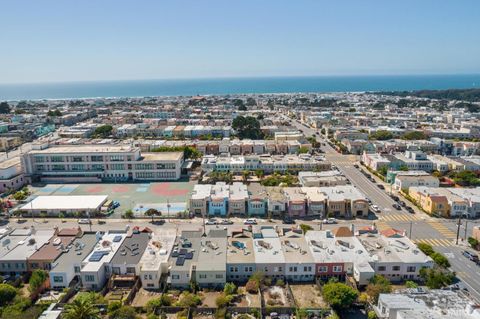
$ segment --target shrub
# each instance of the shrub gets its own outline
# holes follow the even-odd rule
[[[217,297],[216,302],[216,304],[218,308],[222,308],[228,306],[228,304],[232,301],[233,297],[232,295],[225,295],[223,292],[221,295]]]
[[[265,284],[263,285],[270,286],[272,285],[272,279],[270,277],[266,277],[263,282]]]
[[[418,288],[418,284],[412,281],[406,281],[405,284],[406,287],[409,288]]]
[[[9,303],[14,299],[17,294],[17,290],[12,286],[8,284],[0,284],[0,306],[2,306]]]
[[[258,293],[259,289],[259,282],[254,280],[250,279],[247,283],[245,287],[246,291],[252,294],[254,294]]]
[[[324,300],[333,308],[338,309],[345,308],[349,308],[353,302],[357,299],[358,295],[358,291],[347,285],[342,283],[338,283],[332,282],[333,283],[328,283],[324,285],[322,291]]]
[[[422,252],[428,256],[431,256],[434,252],[433,247],[431,245],[424,243],[418,243],[417,246]]]
[[[369,319],[377,319],[377,315],[376,315],[375,311],[369,311],[367,317]]]
[[[437,265],[443,268],[449,268],[450,266],[450,264],[447,258],[443,255],[437,252],[432,253],[430,256],[434,261]]]
[[[276,284],[276,286],[283,287],[285,286],[285,282],[281,279],[277,279]]]
[[[472,248],[477,249],[478,244],[479,246],[479,242],[476,238],[470,237],[468,238],[468,242]]]
[[[233,283],[226,283],[224,287],[224,291],[225,295],[233,295],[237,293],[237,286]]]

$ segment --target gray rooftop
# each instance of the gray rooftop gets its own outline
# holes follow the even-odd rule
[[[150,239],[148,233],[133,233],[130,237],[126,237],[111,261],[111,264],[115,265],[124,264],[130,265],[137,264],[140,260],[145,250]]]
[[[74,240],[70,248],[66,250],[63,254],[58,257],[52,265],[52,269],[51,272],[62,272],[66,271],[71,268],[76,264],[80,264],[90,253],[97,242],[97,238],[95,233],[84,233],[83,236]]]

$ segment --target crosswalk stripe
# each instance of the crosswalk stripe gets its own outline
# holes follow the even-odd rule
[[[452,246],[453,244],[450,240],[446,239],[436,239],[431,238],[427,239],[417,239],[413,240],[416,244],[420,243],[424,243],[432,246],[441,247],[445,247]]]

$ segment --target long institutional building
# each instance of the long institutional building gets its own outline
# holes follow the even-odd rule
[[[23,155],[22,159],[26,176],[34,180],[41,180],[47,182],[89,182],[112,181],[137,181],[160,180],[176,180],[180,178],[184,158],[182,152],[167,152],[141,153],[140,148],[127,145],[91,145],[59,146],[46,144],[34,144],[31,151]]]

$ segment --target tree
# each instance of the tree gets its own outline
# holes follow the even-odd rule
[[[298,150],[298,154],[305,154],[309,152],[309,148],[304,146],[300,147]]]
[[[129,209],[124,213],[124,217],[127,219],[130,219],[134,217],[134,214],[132,210],[130,209]]]
[[[260,287],[260,283],[257,281],[250,279],[249,279],[245,287],[246,291],[252,294],[254,294],[258,293]]]
[[[313,227],[307,224],[300,224],[300,228],[302,229],[303,234],[306,234],[308,231],[313,230]]]
[[[247,182],[248,180],[248,176],[249,178],[250,172],[248,170],[244,170],[243,172],[242,170],[242,177],[244,182]]]
[[[476,238],[472,237],[468,237],[468,242],[473,249],[477,249],[478,245],[479,245],[479,241]]]
[[[371,310],[372,311],[369,311],[367,315],[367,319],[377,319],[377,315],[376,315],[375,311]]]
[[[389,140],[393,138],[394,137],[392,133],[386,130],[379,130],[375,132],[371,134],[370,133],[369,139],[374,140]]]
[[[257,177],[258,178],[261,180],[262,179],[264,175],[264,171],[262,170],[257,170],[256,169],[255,174]]]
[[[152,208],[151,208],[144,212],[145,216],[150,217],[151,217],[151,221],[153,224],[154,220],[154,216],[161,216],[161,212],[156,209]]]
[[[366,288],[366,292],[375,305],[378,301],[378,298],[381,293],[390,293],[392,289],[391,284],[384,276],[378,275],[374,275],[371,279],[369,283]]]
[[[256,106],[257,104],[256,100],[254,98],[250,97],[248,97],[246,101],[246,105],[249,106]]]
[[[180,299],[176,304],[176,306],[185,307],[196,307],[196,306],[201,304],[201,299],[198,295],[190,293],[191,292],[185,291],[180,295]]]
[[[5,305],[9,303],[15,298],[17,294],[17,290],[12,286],[8,284],[0,284],[0,307]]]
[[[62,114],[60,110],[56,109],[54,110],[50,110],[47,112],[47,116],[56,117],[62,116]]]
[[[224,287],[224,291],[225,295],[233,295],[237,293],[237,286],[233,283],[226,283]]]
[[[255,118],[251,116],[237,116],[232,123],[232,128],[237,132],[237,136],[241,139],[247,138],[252,139],[259,139],[263,138],[263,134],[260,129],[260,125],[259,121]]]
[[[135,310],[133,307],[124,305],[118,308],[109,314],[108,317],[110,319],[134,319],[138,318],[138,316]]]
[[[6,114],[10,113],[11,109],[9,104],[6,102],[1,102],[0,105],[0,114]]]
[[[223,308],[229,305],[229,304],[232,300],[233,299],[233,295],[226,295],[225,293],[221,293],[216,299],[216,304],[218,308]]]
[[[419,275],[423,280],[428,288],[433,289],[439,289],[446,286],[451,285],[454,279],[454,274],[448,271],[437,268],[427,268],[423,267],[425,268],[420,269]]]
[[[427,137],[424,132],[420,131],[412,131],[405,133],[402,137],[402,139],[409,140],[423,140],[427,138]]]
[[[378,169],[378,173],[382,175],[382,176],[386,176],[388,171],[388,167],[386,166],[382,166]]]
[[[46,271],[38,269],[38,270],[33,271],[33,272],[29,280],[29,290],[30,292],[34,292],[41,288],[44,284],[48,277],[48,273]]]
[[[449,268],[450,266],[450,264],[447,258],[443,255],[437,252],[435,252],[430,255],[430,256],[434,261],[437,265],[443,268]]]
[[[323,286],[322,293],[324,299],[332,308],[337,309],[348,309],[357,298],[359,293],[351,287],[343,283],[333,282],[329,282]]]
[[[94,136],[100,137],[104,138],[109,136],[110,135],[111,135],[113,128],[112,126],[107,124],[108,125],[102,125],[96,128],[94,132]]]
[[[73,302],[65,306],[65,312],[63,316],[64,319],[100,319],[100,314],[98,309],[94,305],[91,301],[85,298],[75,298]]]

